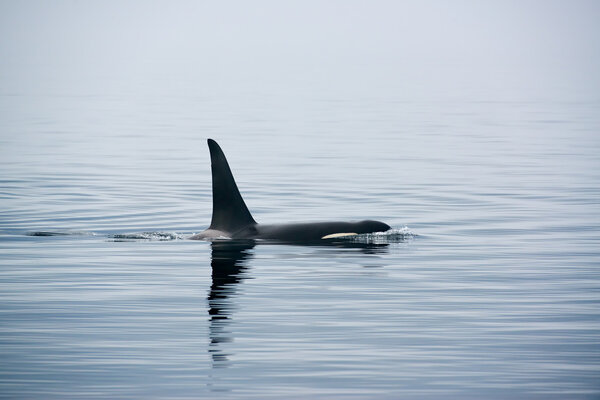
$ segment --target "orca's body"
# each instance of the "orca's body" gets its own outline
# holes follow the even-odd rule
[[[207,139],[211,157],[213,204],[213,212],[210,227],[204,231],[191,237],[191,239],[213,239],[220,238],[243,239],[266,239],[290,242],[310,242],[365,233],[381,232],[389,230],[390,226],[382,222],[368,220],[357,222],[326,222],[264,225],[258,224],[251,215],[238,189],[225,156],[218,144],[213,139]]]

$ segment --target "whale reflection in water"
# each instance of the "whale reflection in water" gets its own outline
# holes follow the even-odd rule
[[[234,306],[230,297],[236,293],[236,285],[244,279],[246,270],[245,261],[252,256],[251,250],[255,245],[253,240],[233,241],[227,241],[215,241],[211,243],[212,254],[211,258],[212,282],[207,300],[208,300],[210,322],[209,329],[210,341],[209,352],[212,358],[214,367],[221,367],[226,365],[228,361],[228,354],[221,349],[220,344],[232,341],[231,333],[226,329]]]
[[[210,342],[208,351],[212,358],[213,368],[228,367],[230,354],[226,349],[226,344],[233,341],[233,334],[227,327],[232,321],[232,315],[235,308],[235,299],[238,284],[248,277],[248,262],[253,256],[253,249],[256,244],[256,240],[220,240],[211,242],[211,252],[212,284],[207,298],[209,318],[209,336]],[[375,254],[387,251],[387,244],[359,243],[344,241],[330,242],[326,245],[320,244],[318,247],[340,251],[344,249],[356,249],[365,254]]]

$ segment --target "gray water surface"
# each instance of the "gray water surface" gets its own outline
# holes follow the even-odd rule
[[[596,398],[600,394],[599,221],[598,103],[474,102],[431,105],[407,102],[315,99],[307,115],[313,133],[283,141],[277,132],[258,134],[270,121],[234,121],[250,131],[245,136],[226,133],[227,117],[210,112],[203,116],[211,129],[128,125],[125,117],[117,130],[102,125],[118,119],[118,100],[102,96],[75,99],[48,96],[48,113],[35,119],[14,104],[33,98],[2,96],[6,117],[2,128],[4,145],[2,189],[0,279],[1,335],[0,394],[7,398]],[[408,234],[405,239],[377,245],[299,246],[257,243],[212,243],[184,239],[207,226],[211,213],[210,168],[205,139],[209,134],[221,142],[254,218],[265,222],[377,218]],[[84,112],[73,112],[67,125],[57,116],[75,104],[83,110],[105,109],[106,122],[81,130],[89,123]],[[148,118],[173,120],[174,109],[148,105]],[[192,108],[203,99],[173,99],[175,110],[186,100]],[[145,99],[125,98],[121,101],[144,103]]]

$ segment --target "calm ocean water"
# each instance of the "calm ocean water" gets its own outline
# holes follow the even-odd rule
[[[0,98],[0,205],[0,398],[171,398],[175,399],[356,398],[591,399],[600,398],[600,103],[591,101],[498,99],[492,96],[412,100],[388,94],[358,97],[337,93],[260,93],[249,91],[234,96],[178,92],[160,97],[100,89],[73,91],[4,91]],[[247,204],[259,222],[379,219],[410,235],[378,245],[302,246],[188,241],[184,238],[207,227],[211,214],[210,167],[206,138],[215,138],[223,147]]]

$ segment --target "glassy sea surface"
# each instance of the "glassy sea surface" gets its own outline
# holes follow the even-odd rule
[[[450,99],[404,99],[389,95],[355,97],[332,93],[295,95],[246,92],[234,96],[185,94],[142,96],[132,92],[64,92],[48,90],[35,93],[5,92],[1,95],[0,146],[0,398],[172,398],[176,399],[353,398],[455,398],[592,399],[600,397],[600,103],[591,101],[544,100]],[[395,228],[393,237],[318,246],[304,246],[264,243],[190,241],[185,238],[206,228],[211,216],[210,164],[206,140],[209,136],[221,144],[247,204],[257,221],[267,223],[302,221],[378,219]]]

